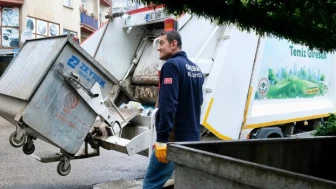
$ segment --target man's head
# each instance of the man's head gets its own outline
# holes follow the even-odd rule
[[[168,60],[171,56],[177,52],[181,51],[182,47],[182,43],[181,36],[176,30],[172,30],[167,32],[162,32],[161,35],[158,48],[157,50],[160,52],[160,60]]]

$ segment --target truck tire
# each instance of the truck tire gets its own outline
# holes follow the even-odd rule
[[[261,128],[252,132],[251,137],[253,139],[270,138],[282,138],[284,137],[282,131],[279,127],[264,127],[266,128]]]

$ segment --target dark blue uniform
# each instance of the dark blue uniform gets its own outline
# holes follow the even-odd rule
[[[162,67],[160,77],[160,82],[159,101],[158,112],[156,122],[157,142],[167,143],[171,129],[175,126],[175,142],[184,141],[196,141],[200,140],[200,119],[201,107],[203,100],[202,86],[204,82],[204,77],[199,67],[188,59],[186,54],[183,50],[174,54],[171,58],[166,61]]]

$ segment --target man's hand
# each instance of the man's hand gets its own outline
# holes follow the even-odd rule
[[[162,143],[156,142],[155,147],[155,155],[159,162],[164,163],[168,163],[168,160],[166,158],[166,153],[167,145],[166,143]]]

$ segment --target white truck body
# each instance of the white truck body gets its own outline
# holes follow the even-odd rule
[[[161,32],[171,26],[178,29],[182,37],[182,48],[191,60],[199,66],[205,77],[203,88],[204,100],[201,110],[202,140],[233,140],[255,138],[302,137],[302,133],[313,130],[326,117],[335,111],[336,99],[334,54],[321,52],[283,40],[270,37],[262,37],[253,32],[240,31],[233,25],[218,25],[205,19],[186,14],[176,18],[163,13],[163,7],[138,9],[128,12],[129,17],[113,17],[79,46],[69,36],[62,36],[29,40],[24,47],[33,45],[37,51],[33,54],[29,48],[23,48],[1,79],[2,85],[0,114],[16,126],[16,130],[9,137],[10,144],[15,148],[22,147],[25,154],[32,154],[35,149],[33,141],[38,138],[61,148],[61,153],[49,153],[35,154],[35,158],[44,163],[61,161],[57,168],[59,175],[66,176],[71,169],[70,160],[98,156],[100,147],[110,150],[114,150],[130,155],[139,154],[150,157],[152,151],[152,147],[156,140],[155,125],[156,104],[159,90],[159,72],[164,62],[159,59],[159,54],[156,50]],[[39,76],[32,78],[35,82],[22,93],[23,80],[17,80],[17,70],[26,74],[20,79],[31,78],[31,73],[37,73],[31,62],[23,61],[25,57],[30,57],[40,70]],[[78,115],[85,115],[90,120],[78,120],[77,114],[69,114],[69,102],[74,102],[72,110],[77,107],[78,98],[83,104]],[[53,86],[65,86],[74,93],[74,97],[68,97],[67,93],[53,93]],[[63,129],[53,130],[44,126],[54,119],[62,121]],[[49,56],[38,57],[40,51],[44,52],[47,48],[54,57],[47,66]],[[66,120],[74,120],[86,126],[84,130],[77,131],[69,128],[77,128],[73,122]],[[43,84],[36,93],[34,91],[43,79],[47,78],[49,83]],[[74,138],[69,131],[77,132],[76,146],[72,147]],[[71,117],[60,117],[63,110]],[[84,139],[84,154],[79,150]],[[39,94],[33,97],[34,101],[28,102],[31,94]],[[44,92],[58,97],[50,98]],[[88,143],[94,151],[89,153]],[[50,105],[49,99],[52,99],[55,106]],[[21,65],[26,65],[27,69],[21,69]],[[54,126],[62,125],[55,121]],[[65,85],[58,81],[67,82]]]
[[[136,100],[154,105],[157,97],[158,73],[163,62],[158,59],[157,40],[163,30],[163,21],[167,18],[175,18],[178,23],[178,29],[182,37],[182,49],[187,53],[188,57],[198,65],[206,77],[204,85],[204,102],[202,106],[201,123],[205,128],[220,139],[227,140],[245,139],[250,137],[251,132],[259,128],[287,125],[293,126],[298,122],[302,122],[328,117],[329,113],[335,112],[336,96],[335,85],[336,79],[333,73],[336,69],[334,62],[336,57],[332,54],[322,53],[291,42],[270,37],[262,37],[253,32],[240,31],[234,26],[224,25],[220,26],[208,20],[185,14],[177,18],[164,14],[162,6],[155,9],[146,8],[130,11],[127,19],[117,17],[107,22],[97,31],[80,45],[120,81],[111,94],[111,99],[117,101],[123,91],[130,100]],[[155,139],[155,135],[152,130],[153,137],[152,144]]]

